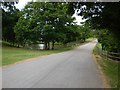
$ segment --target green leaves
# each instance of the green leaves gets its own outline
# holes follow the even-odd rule
[[[120,34],[119,36],[120,30],[120,16],[119,18],[120,14],[120,2],[91,2],[93,3],[85,2],[80,2],[78,3],[69,3],[69,8],[68,10],[70,14],[76,11],[74,10],[76,9],[80,9],[80,12],[78,12],[78,15],[84,16],[83,17],[88,19],[87,22],[89,22],[90,26],[92,26],[92,28],[97,30],[101,30],[100,33],[99,39],[103,38],[103,42],[102,40],[99,41],[105,44],[108,51],[109,49],[116,52],[120,52],[120,47],[117,45],[120,45],[119,39],[120,41]],[[106,35],[106,29],[110,31],[109,32],[108,31]],[[115,42],[111,42],[111,40],[113,41]],[[104,40],[105,38],[105,42]],[[115,48],[116,46],[116,50]],[[111,34],[113,35],[110,35]],[[105,37],[102,37],[103,36]]]
[[[102,29],[100,30],[95,31],[98,33],[96,33],[98,40],[102,45],[102,49],[105,50],[109,51],[110,52],[114,52],[119,53],[120,50],[119,45],[120,41],[114,36],[115,35],[108,30],[106,29]]]
[[[20,13],[18,9],[16,9],[15,4],[15,2],[4,2],[0,5],[2,5],[1,9],[2,7],[2,38],[3,40],[8,42],[14,45],[15,41],[15,33],[13,28],[16,23],[17,22],[20,15]]]
[[[65,38],[69,38],[70,34],[68,37],[67,31],[69,30],[73,31],[69,28],[67,28],[67,26],[71,26],[73,21],[73,19],[66,13],[67,9],[67,4],[57,3],[53,3],[33,2],[29,2],[25,7],[22,12],[22,16],[20,17],[18,22],[17,23],[15,27],[16,39],[21,39],[21,35],[23,39],[22,40],[26,42],[28,41],[35,42],[40,42],[42,41],[46,43],[47,42],[55,42],[55,41],[59,42],[63,42],[63,39],[65,40],[67,40],[63,38]]]

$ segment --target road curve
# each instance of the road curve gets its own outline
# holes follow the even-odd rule
[[[96,43],[96,41],[91,41],[93,42],[88,43],[77,48],[73,50],[61,53],[49,55],[41,58],[37,58],[34,60],[27,62],[21,63],[7,67],[3,68],[2,71],[2,80],[3,78],[2,84],[3,88],[103,88],[103,82],[101,78],[99,70],[98,70],[96,65],[93,60],[92,54],[92,50]]]

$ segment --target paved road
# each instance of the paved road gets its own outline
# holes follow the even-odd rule
[[[39,58],[38,59],[11,66],[3,69],[3,88],[101,88],[103,87],[103,83],[99,72],[95,63],[94,62],[92,55],[92,50],[96,43],[95,41],[94,41],[87,44],[81,46],[73,50],[61,53],[49,55],[45,57]]]

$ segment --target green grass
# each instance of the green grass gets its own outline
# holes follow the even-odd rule
[[[75,45],[67,46],[65,46],[61,44],[55,44],[55,50],[32,50],[23,48],[19,48],[13,47],[8,43],[6,42],[2,42],[2,46],[3,45],[2,49],[0,49],[2,52],[2,61],[1,59],[2,63],[3,66],[15,63],[19,61],[21,61],[27,59],[36,57],[41,56],[47,55],[55,53],[58,53],[70,50],[76,47]]]
[[[16,62],[21,61],[26,59],[35,57],[39,56],[48,55],[50,54],[62,52],[73,49],[73,47],[68,47],[60,49],[50,50],[32,50],[19,48],[11,47],[3,47],[2,50],[2,65],[4,66],[5,65],[12,64]]]
[[[99,43],[98,42],[97,47],[102,49],[102,45]]]
[[[88,42],[89,42],[93,40],[95,40],[97,39],[92,37],[85,40]]]
[[[47,55],[55,53],[58,53],[70,50],[76,47],[77,46],[84,44],[85,43],[76,42],[72,42],[67,44],[69,45],[65,46],[60,43],[56,43],[55,46],[55,50],[33,50],[22,48],[17,48],[10,46],[12,45],[8,43],[3,41],[2,43],[3,47],[2,48],[2,64],[3,66],[15,63],[19,61],[23,61],[23,60],[36,57],[41,56]],[[91,38],[90,40],[92,40]]]
[[[107,78],[108,83],[111,87],[112,88],[118,88],[119,87],[120,89],[120,81],[118,81],[120,78],[120,72],[119,74],[120,70],[120,63],[117,62],[112,60],[108,60],[104,59],[97,54],[96,46],[93,51],[94,55],[96,56],[96,60],[97,62],[100,66],[102,70],[102,71]],[[100,47],[100,44],[98,44],[98,47]]]

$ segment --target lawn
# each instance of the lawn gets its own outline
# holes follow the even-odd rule
[[[16,62],[21,61],[26,59],[35,57],[39,56],[48,55],[50,54],[62,52],[73,49],[73,47],[68,47],[64,48],[66,47],[62,48],[53,50],[33,50],[20,48],[10,47],[6,47],[6,46],[2,48],[2,65],[4,66],[5,65],[12,64]]]
[[[114,60],[108,60],[110,59],[107,60],[98,55],[96,48],[96,46],[93,51],[94,54],[96,58],[96,60],[98,64],[101,68],[102,71],[106,77],[107,80],[110,87],[113,88],[118,88],[119,87],[120,89],[120,80],[119,82],[120,78],[120,62],[112,61]],[[98,44],[99,46],[100,48],[100,44]]]
[[[41,56],[47,55],[51,54],[58,53],[74,49],[75,47],[81,45],[85,43],[83,43],[77,42],[68,43],[68,44],[69,45],[65,46],[59,43],[55,44],[55,50],[33,50],[29,49],[21,48],[12,47],[9,43],[3,42],[1,43],[3,44],[2,51],[2,64],[3,66],[15,63],[19,61],[26,60],[27,59],[36,57]],[[91,41],[94,39],[88,39],[90,40],[86,40],[86,41],[85,44],[86,43]]]

